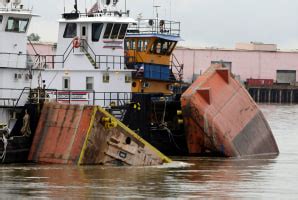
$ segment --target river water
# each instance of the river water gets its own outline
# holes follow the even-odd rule
[[[263,157],[244,159],[196,158],[175,158],[176,162],[169,166],[140,168],[130,167],[118,167],[110,168],[99,166],[85,167],[50,165],[4,166],[0,167],[0,198],[7,199],[39,198],[46,199],[66,199],[121,198],[145,198],[186,199],[190,198],[241,199],[298,199],[298,106],[286,106],[260,105],[270,124],[275,136],[281,152],[278,157]],[[190,167],[182,162],[193,164]]]

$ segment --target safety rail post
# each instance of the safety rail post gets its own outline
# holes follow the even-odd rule
[[[113,93],[109,92],[110,97],[109,100],[110,102],[109,103],[113,102],[112,101],[112,94]]]
[[[120,100],[119,96],[119,92],[117,92],[117,107],[119,104],[119,100]]]
[[[96,94],[94,89],[93,91],[93,106],[94,106],[96,102],[95,101],[95,96]]]
[[[107,69],[109,64],[108,61],[108,55],[106,55],[106,67]]]
[[[58,102],[58,91],[59,90],[55,89],[56,95],[56,102]]]
[[[99,56],[99,69],[101,69],[101,56]]]

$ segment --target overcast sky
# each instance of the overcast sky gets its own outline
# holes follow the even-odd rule
[[[248,42],[252,41],[268,43],[276,43],[282,49],[298,49],[298,0],[154,0],[156,5],[160,5],[159,13],[164,18],[170,18],[182,22],[182,36],[185,41],[184,45],[195,47],[213,46],[216,47],[234,47],[235,42]],[[33,8],[35,13],[42,16],[34,19],[29,32],[37,33],[41,36],[43,41],[57,41],[58,24],[57,21],[60,17],[64,9],[64,0],[24,0],[24,4]],[[153,14],[153,0],[127,0],[127,7],[131,12],[131,16],[135,18],[140,12],[144,18],[151,18]],[[79,6],[80,10],[85,10],[85,1],[88,8],[96,0],[77,0],[81,3]],[[71,11],[74,0],[65,0],[67,10]],[[124,11],[124,0],[121,0],[121,6]]]

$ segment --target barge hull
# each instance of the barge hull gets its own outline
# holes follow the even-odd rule
[[[271,130],[264,116],[256,104],[242,85],[232,77],[228,69],[224,69],[219,66],[213,66],[194,82],[182,96],[182,105],[187,137],[188,145],[191,154],[201,154],[206,152],[210,152],[223,155],[229,157],[237,157],[264,154],[278,154],[279,152],[277,145]]]
[[[30,152],[29,160],[38,163],[64,164],[81,165],[119,165],[140,166],[159,165],[165,163],[171,162],[171,160],[165,156],[152,146],[103,109],[99,107],[95,106],[65,105],[54,103],[49,103],[44,105],[39,123]]]

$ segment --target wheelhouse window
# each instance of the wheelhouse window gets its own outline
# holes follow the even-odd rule
[[[62,86],[63,90],[70,90],[70,77],[63,77],[63,81],[62,79],[63,83],[62,82],[63,85]]]
[[[110,23],[108,23],[106,27],[106,29],[104,35],[104,39],[124,39],[128,28],[128,24],[122,24],[114,23],[116,24]]]
[[[130,50],[130,41],[125,41],[124,46],[125,50]]]
[[[86,90],[93,90],[94,88],[94,78],[92,77],[86,77]]]
[[[119,33],[120,27],[121,29],[121,24],[114,24],[111,36],[111,39],[117,39]]]
[[[154,43],[151,47],[151,48],[150,52],[155,54],[166,55],[170,55],[175,47],[176,46],[176,42],[175,41],[171,41],[158,39]]]
[[[136,40],[132,40],[131,43],[131,48],[132,50],[136,50]]]
[[[106,27],[106,29],[104,35],[105,40],[106,39],[110,38],[111,33],[113,26],[113,24],[112,23],[108,23]]]
[[[147,49],[149,42],[149,40],[138,40],[138,47],[137,48],[139,52],[145,52]]]
[[[137,50],[140,52],[144,51],[143,50],[143,44],[144,46],[143,40],[138,40],[138,45]]]
[[[29,19],[23,19],[19,18],[9,17],[7,22],[6,29],[7,32],[11,32],[24,33],[27,31],[28,23],[29,23]]]
[[[92,41],[94,42],[98,42],[100,38],[102,31],[103,27],[103,23],[93,23],[92,26]]]
[[[150,41],[149,40],[145,40],[144,43],[144,47],[143,51],[147,51],[147,47],[148,47]]]
[[[3,16],[1,14],[0,16],[0,24],[1,24],[3,20]]]
[[[77,24],[75,23],[67,23],[66,26],[63,36],[65,38],[73,38],[77,36]]]
[[[118,39],[124,39],[127,31],[128,25],[129,24],[122,24],[119,34]]]

